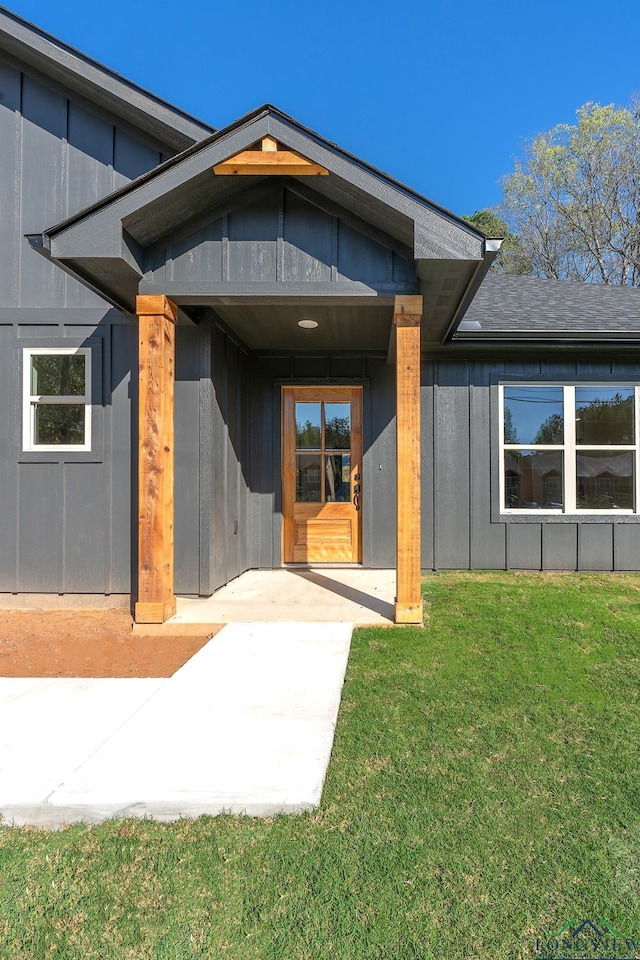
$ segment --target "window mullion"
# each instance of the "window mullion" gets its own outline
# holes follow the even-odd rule
[[[563,390],[564,410],[564,453],[565,513],[575,513],[577,509],[576,493],[577,487],[576,464],[576,433],[575,410],[575,386],[564,386]]]

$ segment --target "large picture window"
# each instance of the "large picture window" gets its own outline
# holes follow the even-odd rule
[[[23,450],[28,451],[87,451],[91,449],[91,377],[90,348],[57,347],[53,348],[25,348],[23,354]]]
[[[500,386],[501,443],[501,504],[504,511],[522,513],[543,511],[575,514],[598,511],[637,513],[640,500],[638,493],[638,386],[626,384],[596,384],[562,385],[517,383]]]

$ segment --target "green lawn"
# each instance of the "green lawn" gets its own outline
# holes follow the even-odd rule
[[[640,941],[640,793],[639,788],[640,576],[457,573],[425,578],[429,629],[362,629],[354,637],[333,757],[320,811],[268,821],[223,817],[166,825],[128,820],[50,833],[13,829],[0,830],[0,958],[133,960],[199,958],[389,960],[495,960],[536,957],[535,938],[556,933],[569,921],[590,917]]]

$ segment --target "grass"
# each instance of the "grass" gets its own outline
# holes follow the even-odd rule
[[[436,960],[501,960],[536,957],[535,938],[558,932],[570,919],[592,918],[640,940],[640,806],[638,771],[640,664],[640,576],[460,573],[429,576],[424,582],[430,629],[365,629],[355,632],[335,744],[321,808],[313,813],[264,821],[229,817],[165,824],[128,820],[90,828],[76,825],[58,833],[12,829],[0,830],[0,958],[10,960],[241,958],[245,960]]]

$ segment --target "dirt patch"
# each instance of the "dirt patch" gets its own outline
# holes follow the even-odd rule
[[[0,677],[71,677],[96,678],[169,677],[197,652],[218,629],[213,627],[207,635],[169,637],[165,636],[148,637],[131,634],[132,618],[125,610],[76,611],[0,610]]]

